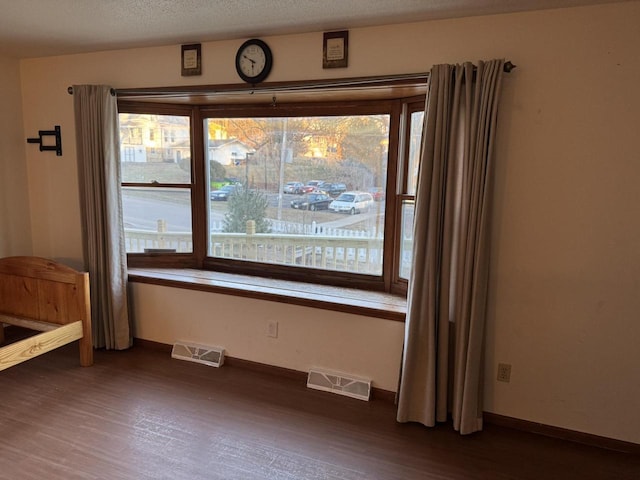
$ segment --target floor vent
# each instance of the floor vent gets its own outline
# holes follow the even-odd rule
[[[361,400],[368,401],[370,396],[371,380],[354,377],[347,374],[311,369],[308,374],[307,387],[310,388],[334,393],[347,396]]]
[[[173,358],[190,361],[216,367],[222,366],[224,361],[224,349],[220,347],[208,346],[201,345],[183,342],[176,342],[173,347],[171,355]]]

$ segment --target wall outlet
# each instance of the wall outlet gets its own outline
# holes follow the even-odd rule
[[[267,335],[268,337],[277,338],[278,336],[278,322],[273,320],[268,322]]]
[[[503,382],[508,383],[510,382],[511,368],[511,364],[498,363],[497,376],[497,380]]]

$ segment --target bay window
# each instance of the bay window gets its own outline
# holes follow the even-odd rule
[[[130,266],[192,268],[389,292],[405,292],[411,266],[412,220],[424,101],[416,96],[412,102],[398,98],[293,102],[250,104],[224,102],[216,105],[176,104],[120,100],[122,190],[125,237]]]

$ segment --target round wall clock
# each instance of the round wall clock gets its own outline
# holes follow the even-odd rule
[[[269,75],[273,61],[272,53],[269,47],[264,41],[257,39],[250,39],[242,44],[237,53],[235,63],[237,72],[241,79],[248,83],[255,84],[263,81]]]

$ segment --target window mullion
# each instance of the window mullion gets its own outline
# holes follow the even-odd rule
[[[204,144],[203,121],[199,107],[192,108],[191,123],[191,140],[192,162],[192,214],[193,236],[193,251],[196,263],[201,268],[207,253],[208,234],[207,215],[208,202],[206,197],[208,190],[206,183],[208,178],[204,150]]]
[[[391,234],[394,230],[394,226],[397,222],[395,213],[397,209],[395,207],[397,200],[395,193],[398,180],[399,150],[397,147],[400,137],[400,127],[402,120],[402,102],[396,101],[392,109],[389,130],[389,142],[387,166],[387,182],[385,188],[387,193],[385,196],[385,231],[384,240],[383,279],[385,287],[385,291],[390,291],[393,280],[393,273],[396,269],[395,240],[395,235]]]

